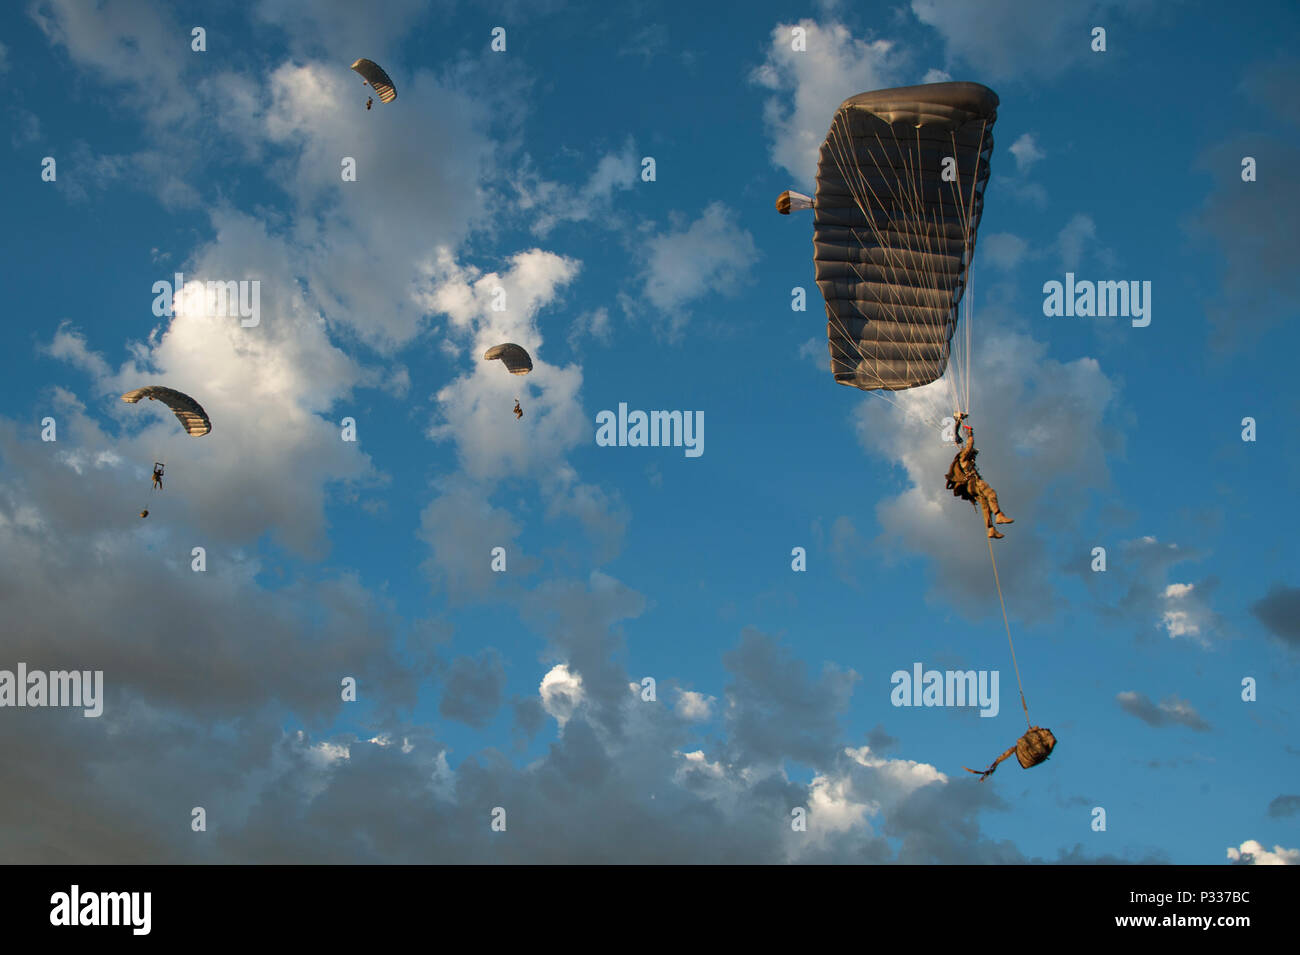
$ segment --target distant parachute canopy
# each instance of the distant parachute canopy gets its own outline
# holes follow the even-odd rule
[[[826,303],[831,370],[837,382],[864,390],[902,390],[939,380],[947,367],[988,180],[998,96],[978,83],[952,82],[860,93],[839,106],[820,152],[814,208],[815,278]],[[965,374],[964,360],[956,362],[958,377]],[[785,209],[797,208],[792,194]]]
[[[211,423],[205,411],[193,398],[179,391],[164,386],[150,386],[131,391],[122,395],[122,400],[129,403],[137,403],[143,398],[162,401],[169,407],[191,436],[203,436],[211,431]]]
[[[374,89],[382,103],[389,103],[396,99],[395,88],[391,79],[385,71],[373,61],[366,58],[360,58],[352,64],[351,69],[361,75]]]
[[[491,360],[500,359],[511,374],[520,375],[528,374],[533,368],[532,360],[528,352],[521,346],[511,343],[506,343],[489,348],[484,354],[484,360]]]

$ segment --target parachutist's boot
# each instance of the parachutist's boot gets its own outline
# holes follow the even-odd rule
[[[1001,539],[1005,536],[992,527],[988,527],[988,537],[991,539]]]
[[[998,511],[995,518],[997,524],[1007,524],[1014,523],[1014,519],[1009,518],[1003,513]]]

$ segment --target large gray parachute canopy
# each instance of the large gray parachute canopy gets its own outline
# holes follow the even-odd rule
[[[934,382],[945,372],[983,205],[993,144],[992,132],[999,100],[993,91],[978,83],[952,82],[861,93],[840,104],[820,152],[814,210],[815,278],[826,303],[831,370],[837,382],[866,390],[901,390]]]
[[[386,104],[392,102],[396,97],[395,88],[391,79],[388,75],[378,64],[366,58],[360,58],[352,64],[351,69],[359,74],[373,87],[381,102]]]
[[[204,409],[191,397],[179,391],[164,386],[150,386],[131,391],[120,396],[124,402],[137,403],[144,398],[161,401],[169,407],[191,436],[200,436],[208,434],[211,429],[211,423]]]
[[[533,368],[532,360],[528,352],[521,346],[511,343],[505,343],[489,348],[484,354],[484,360],[500,359],[511,374],[520,375],[528,374]]]

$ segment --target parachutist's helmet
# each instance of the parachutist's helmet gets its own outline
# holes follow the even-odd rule
[[[143,519],[143,518],[147,518],[149,513],[147,509],[141,511],[139,516]]]

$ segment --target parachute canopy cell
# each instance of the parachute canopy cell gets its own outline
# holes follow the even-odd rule
[[[191,397],[179,391],[164,386],[150,386],[127,392],[121,396],[122,400],[129,403],[137,403],[143,398],[162,401],[170,408],[191,436],[203,436],[211,431],[211,422],[203,408]]]
[[[370,59],[360,58],[351,65],[351,69],[359,74],[373,87],[381,102],[386,104],[396,99],[396,91],[391,79],[383,69]]]
[[[532,360],[528,352],[522,347],[513,343],[504,343],[488,349],[484,354],[484,360],[491,360],[500,359],[511,374],[520,375],[528,374],[533,368]]]
[[[978,83],[950,82],[861,93],[846,100],[839,106],[820,152],[813,210],[815,277],[826,303],[831,370],[837,382],[866,390],[900,390],[928,384],[945,374],[980,217],[993,145],[992,131],[999,101],[995,92]]]

